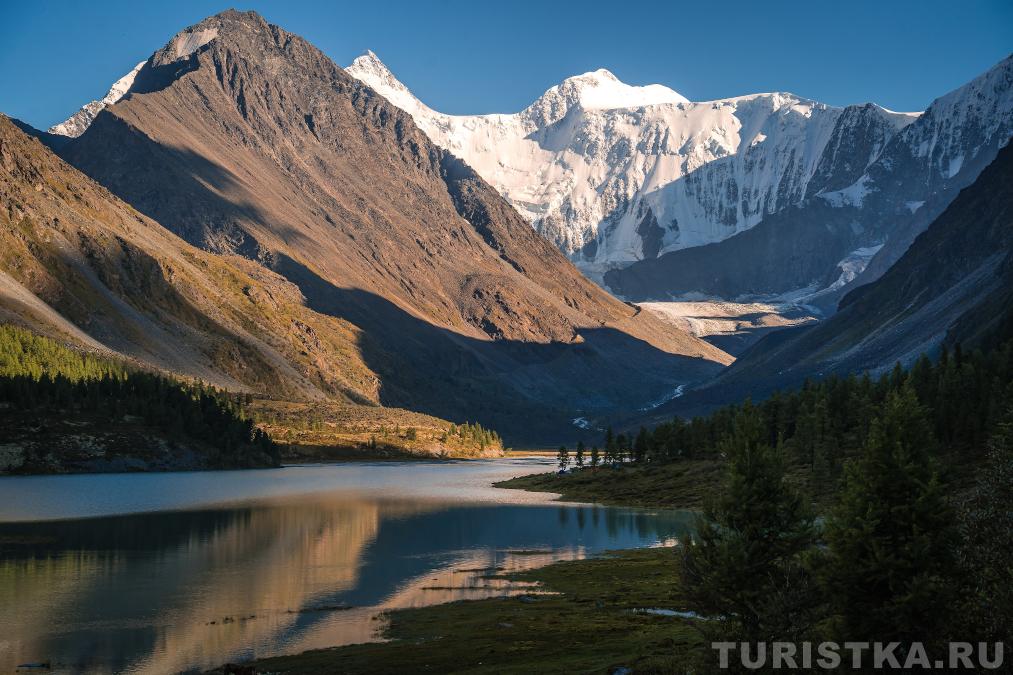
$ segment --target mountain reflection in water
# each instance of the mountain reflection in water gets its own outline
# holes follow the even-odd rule
[[[250,503],[84,519],[2,523],[0,531],[0,671],[8,672],[24,662],[51,662],[54,672],[94,672],[167,673],[207,669],[225,662],[377,639],[379,610],[528,592],[521,584],[484,578],[494,570],[515,570],[618,548],[651,545],[683,537],[693,516],[677,512],[657,513],[582,505],[525,504],[416,496],[417,489],[377,490],[373,496],[336,487],[331,491],[253,499]],[[95,476],[96,488],[133,480],[133,475]]]

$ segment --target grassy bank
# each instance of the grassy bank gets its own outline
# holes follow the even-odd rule
[[[537,474],[515,478],[497,483],[496,487],[533,491],[559,493],[564,501],[591,502],[609,505],[655,508],[675,508],[696,509],[701,508],[706,497],[719,489],[724,475],[723,462],[711,459],[683,460],[656,467],[625,466],[617,469],[610,468],[584,469],[562,475],[554,473]]]
[[[283,459],[288,462],[319,461],[498,457],[504,452],[498,434],[475,425],[455,425],[448,421],[420,413],[396,408],[332,402],[303,403],[255,399],[250,402],[249,407],[259,426],[282,447]]]
[[[390,642],[355,645],[263,660],[254,664],[257,672],[288,673],[376,673],[403,672],[536,673],[611,672],[624,666],[638,672],[682,672],[692,651],[700,646],[700,638],[690,619],[633,612],[641,608],[686,609],[678,584],[675,548],[624,550],[600,558],[560,563],[506,577],[518,581],[534,581],[557,595],[535,595],[454,603],[388,613],[384,635]]]
[[[624,464],[619,468],[585,468],[561,475],[555,472],[523,476],[496,483],[497,487],[530,491],[559,493],[561,501],[590,502],[614,506],[652,508],[702,509],[709,496],[718,494],[723,488],[727,465],[723,459],[709,458],[705,459],[683,459],[659,465]],[[790,462],[786,468],[786,480],[808,498],[818,512],[825,512],[833,502],[838,488],[838,480],[820,475],[807,465]],[[961,494],[972,482],[979,462],[959,463],[951,459],[946,464],[946,478],[954,494]]]

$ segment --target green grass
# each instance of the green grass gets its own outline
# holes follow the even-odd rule
[[[587,468],[563,475],[554,473],[536,474],[514,478],[496,483],[496,487],[560,494],[563,501],[588,502],[617,506],[649,508],[702,509],[707,499],[721,491],[726,473],[725,463],[718,459],[681,459],[667,464],[652,466],[640,466],[626,465],[619,469],[601,468],[594,470]],[[818,480],[807,465],[789,464],[786,471],[786,479],[811,501],[817,512],[825,512],[832,502],[837,488],[837,480]]]
[[[354,645],[262,660],[254,664],[258,672],[305,674],[312,673],[605,673],[625,666],[639,673],[684,673],[694,652],[702,646],[701,637],[690,620],[633,613],[634,608],[657,607],[681,610],[685,608],[675,568],[677,562],[675,548],[625,550],[594,559],[560,563],[499,578],[541,583],[541,590],[559,593],[454,603],[390,612],[384,635],[390,642]]]
[[[720,489],[724,473],[723,463],[712,459],[691,460],[687,459],[656,467],[639,467],[627,466],[620,469],[604,468],[593,469],[587,468],[566,475],[538,474],[515,478],[497,483],[497,487],[534,491],[559,493],[565,501],[591,502],[609,505],[633,506],[649,508],[675,508],[696,509],[701,508],[706,498]]]

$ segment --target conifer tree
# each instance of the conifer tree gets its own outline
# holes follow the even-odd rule
[[[611,426],[609,426],[606,431],[604,447],[604,461],[606,464],[610,464],[616,461],[617,447],[616,440]]]
[[[633,459],[638,463],[642,463],[648,455],[649,448],[648,437],[648,433],[645,427],[641,426],[639,430],[633,445]]]
[[[592,468],[597,468],[600,462],[600,454],[599,449],[596,445],[592,447],[590,454],[590,463]]]
[[[581,440],[576,443],[576,449],[574,459],[575,463],[578,468],[582,468],[584,466],[585,458],[585,443]]]
[[[964,609],[959,613],[962,640],[993,642],[1008,639],[1010,628],[1013,624],[1013,527],[1011,523],[1013,503],[1013,409],[1009,409],[989,443],[989,453],[976,487],[962,506],[960,516],[961,545],[959,551],[960,570],[966,586],[962,592]]]
[[[569,463],[569,453],[565,445],[560,447],[557,453],[557,460],[559,467],[560,471],[565,471]]]
[[[844,488],[825,528],[829,551],[822,567],[823,582],[835,617],[836,631],[843,640],[912,641],[928,642],[943,636],[954,606],[956,532],[954,516],[943,495],[931,457],[934,441],[931,427],[911,385],[889,393],[881,417],[874,420],[861,457],[847,468]],[[894,383],[904,379],[895,372],[890,375]]]
[[[735,417],[733,433],[720,444],[728,459],[725,487],[707,506],[698,524],[694,543],[684,548],[681,569],[684,589],[698,608],[709,615],[725,617],[723,621],[708,623],[708,628],[717,637],[751,641],[798,638],[808,631],[815,620],[813,584],[802,559],[815,541],[814,519],[799,494],[786,483],[783,461],[778,451],[766,443],[763,423],[755,408],[747,404]]]

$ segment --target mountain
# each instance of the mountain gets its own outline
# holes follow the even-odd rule
[[[455,419],[476,419],[501,429],[510,440],[537,438],[587,410],[640,407],[670,392],[674,386],[707,378],[731,358],[710,345],[610,296],[588,280],[464,162],[433,144],[408,115],[344,71],[306,41],[250,13],[228,11],[182,31],[144,63],[123,98],[100,111],[84,133],[61,148],[61,156],[137,210],[196,247],[292,288],[304,300],[301,309],[345,327],[354,336],[341,357],[314,356],[339,372],[346,362],[361,364],[377,378],[370,399]],[[303,342],[313,345],[315,335],[307,330]]]
[[[970,184],[1013,135],[1013,57],[1009,57],[978,78],[933,102],[923,114],[888,139],[853,181],[832,180],[820,191],[809,190],[801,203],[765,217],[753,229],[702,249],[677,251],[606,274],[605,283],[617,293],[630,298],[666,297],[693,292],[726,296],[749,295],[823,295],[822,304],[831,309],[847,288],[874,280],[905,252],[913,239],[944,210],[962,188]],[[825,153],[821,162],[832,166]],[[828,176],[841,172],[829,168]]]
[[[890,138],[918,115],[894,113],[870,104],[840,109],[781,92],[694,103],[664,86],[630,87],[604,69],[564,80],[520,113],[505,115],[449,116],[434,111],[416,99],[370,51],[347,69],[408,112],[435,142],[465,159],[545,235],[591,274],[676,250],[717,242],[755,226],[767,215],[797,204],[815,193],[843,188],[857,179]]]
[[[897,259],[911,241],[994,156],[1013,130],[1010,58],[967,85],[935,101],[924,114],[890,112],[873,104],[833,107],[786,93],[758,94],[714,101],[692,102],[663,86],[629,87],[604,69],[565,80],[518,114],[453,116],[437,113],[418,100],[370,51],[353,62],[347,72],[365,81],[409,113],[435,142],[462,157],[496,188],[541,232],[592,276],[623,297],[634,300],[663,299],[692,293],[720,297],[793,295],[832,309],[846,286],[873,279]]]
[[[1009,336],[1013,323],[1013,147],[1005,146],[973,184],[965,188],[879,279],[845,294],[837,314],[817,325],[786,330],[763,338],[713,382],[688,395],[680,404],[689,407],[739,398],[746,392],[759,397],[775,389],[798,385],[806,378],[869,371],[880,374],[898,362],[907,367],[923,353],[933,354],[943,345],[971,348]]]
[[[375,376],[361,360],[348,357],[356,352],[356,331],[348,324],[309,310],[296,286],[257,264],[236,256],[217,257],[189,245],[70,166],[0,114],[0,245],[0,321],[27,325],[50,337],[101,353],[124,356],[135,362],[238,391],[270,392],[278,396],[304,400],[331,398],[365,402],[377,400]]]

